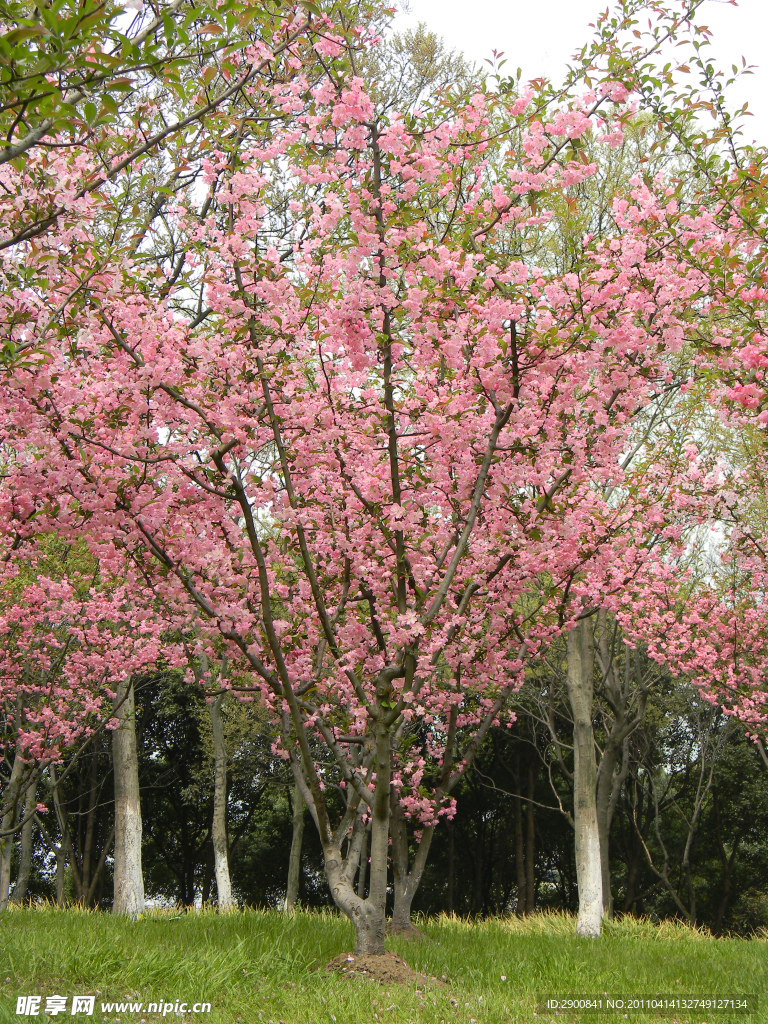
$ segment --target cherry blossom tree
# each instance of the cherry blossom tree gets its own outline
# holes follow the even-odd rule
[[[0,793],[0,909],[7,903],[13,835],[29,823],[37,807],[28,805],[43,771],[59,763],[64,755],[88,742],[97,732],[115,725],[125,716],[125,686],[132,673],[156,663],[162,649],[158,622],[139,587],[131,587],[131,579],[111,577],[107,558],[100,563],[78,543],[69,545],[45,536],[21,549],[5,546],[2,574],[0,685],[3,731],[1,738],[4,771]]]
[[[583,240],[567,272],[525,259],[527,248],[551,237],[554,213],[596,169],[578,144],[590,132],[598,145],[617,145],[633,109],[615,68],[632,75],[650,51],[622,55],[607,29],[584,62],[599,81],[583,89],[476,92],[467,103],[379,117],[354,69],[354,51],[328,18],[314,49],[326,72],[320,79],[296,72],[265,90],[283,122],[201,149],[205,198],[183,189],[138,231],[139,244],[105,244],[109,195],[82,187],[95,166],[81,152],[6,170],[8,203],[58,188],[66,197],[56,231],[24,243],[18,233],[8,239],[5,275],[26,285],[3,294],[9,355],[3,395],[9,445],[36,453],[24,470],[26,495],[43,495],[37,527],[99,542],[136,584],[136,600],[178,635],[200,618],[192,647],[200,663],[227,655],[227,686],[262,700],[282,727],[281,749],[319,831],[332,897],[355,924],[358,952],[383,953],[391,815],[402,917],[407,916],[435,823],[452,812],[451,791],[522,682],[525,665],[557,634],[576,637],[599,607],[616,605],[631,583],[653,579],[664,540],[676,540],[674,459],[628,471],[636,421],[670,381],[669,360],[697,331],[709,288],[714,225],[707,213],[681,203],[675,183],[637,178],[612,202],[613,238]],[[582,933],[598,934],[602,904],[598,834],[576,807],[576,826],[587,831],[579,883],[585,899]],[[368,897],[354,888],[367,829],[371,829]],[[409,818],[422,833],[415,864],[403,856],[403,831]],[[653,52],[690,13],[687,8],[650,41]],[[337,820],[327,793],[336,783],[346,796]]]

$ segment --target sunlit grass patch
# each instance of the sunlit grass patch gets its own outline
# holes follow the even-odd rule
[[[92,1021],[155,1022],[164,1016],[145,1012],[149,1002],[211,1002],[211,1013],[165,1014],[175,1024],[258,1024],[364,1024],[511,1024],[515,1022],[624,1020],[623,1014],[536,1016],[537,999],[552,995],[637,994],[758,994],[765,1002],[751,1022],[768,1020],[768,944],[764,939],[717,939],[677,923],[655,924],[628,919],[607,923],[601,940],[578,940],[570,915],[550,914],[472,922],[446,916],[421,922],[422,935],[409,941],[394,936],[387,944],[419,972],[448,981],[448,986],[389,986],[324,973],[325,962],[354,945],[352,925],[332,912],[286,915],[275,912],[189,913],[154,909],[135,922],[92,911],[45,909],[15,909],[0,918],[0,1020],[19,1022],[15,1002],[21,994],[45,996],[93,994],[97,1002]],[[715,1024],[737,1019],[733,1014],[681,1013],[666,1017],[632,1014],[634,1024],[663,1020]],[[143,1002],[143,1013],[102,1011],[102,1003]]]

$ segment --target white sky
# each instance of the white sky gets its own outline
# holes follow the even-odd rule
[[[592,35],[588,26],[608,4],[610,0],[406,0],[411,13],[396,16],[394,27],[398,31],[422,21],[445,40],[450,48],[460,50],[470,59],[479,64],[495,49],[503,52],[508,62],[502,71],[513,74],[521,66],[524,79],[545,75],[556,81],[560,78],[566,62]],[[768,0],[740,0],[737,8],[724,0],[707,0],[697,21],[708,26],[713,33],[708,57],[726,72],[744,56],[748,64],[756,65],[753,75],[744,77],[733,89],[733,107],[747,101],[754,116],[745,122],[744,139],[768,144],[768,51]]]

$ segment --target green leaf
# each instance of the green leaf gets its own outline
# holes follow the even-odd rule
[[[50,34],[48,30],[41,26],[30,26],[12,30],[2,35],[2,39],[3,43],[14,43],[19,40]]]
[[[172,46],[175,37],[176,31],[175,24],[173,20],[168,14],[164,13],[162,17],[164,33],[167,45]]]

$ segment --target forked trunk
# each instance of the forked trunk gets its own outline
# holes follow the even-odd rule
[[[212,840],[217,891],[218,910],[228,910],[232,905],[232,899],[228,857],[227,820],[227,758],[221,711],[224,694],[223,692],[210,702],[209,711],[213,737],[214,751],[214,802],[212,824]]]
[[[594,640],[591,622],[584,618],[569,631],[567,639],[567,686],[574,724],[574,814],[576,862],[579,903],[577,935],[596,937],[600,935],[603,909],[602,872],[596,800],[596,788],[597,774],[592,721]]]
[[[350,876],[349,863],[338,847],[328,846],[325,850],[325,872],[334,901],[339,908],[354,924],[356,938],[355,952],[359,955],[382,955],[385,951],[386,920],[385,915],[386,887],[386,874],[383,888],[377,879],[378,857],[375,851],[376,827],[372,831],[371,881],[368,899],[362,899],[357,895]],[[384,865],[386,871],[386,859]]]
[[[115,799],[114,888],[113,912],[135,918],[144,911],[144,896],[141,854],[142,822],[141,818],[135,721],[135,701],[132,681],[128,678],[119,684],[115,699],[115,716],[120,724],[112,735]]]
[[[341,851],[343,836],[324,844],[325,871],[331,893],[337,906],[354,924],[356,936],[355,952],[360,955],[383,955],[385,950],[387,878],[389,839],[391,767],[391,738],[385,724],[379,723],[376,730],[376,781],[371,809],[370,842],[370,875],[368,897],[361,900],[354,888],[365,826],[361,817],[357,819],[349,853],[345,859]]]

